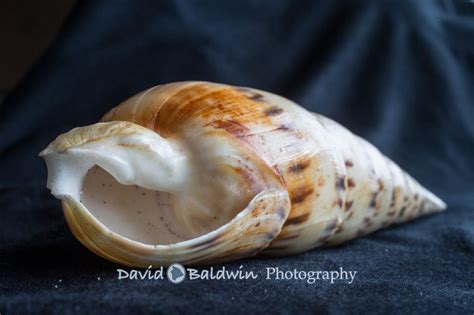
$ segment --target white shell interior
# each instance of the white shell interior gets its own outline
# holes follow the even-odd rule
[[[174,197],[171,193],[150,190],[134,185],[122,185],[114,177],[98,166],[94,166],[88,172],[81,190],[81,203],[104,225],[116,233],[127,238],[146,244],[170,244],[196,237],[190,230],[186,229],[178,222],[173,209],[173,203]],[[222,222],[209,222],[209,230],[215,229]]]

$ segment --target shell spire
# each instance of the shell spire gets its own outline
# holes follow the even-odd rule
[[[74,235],[92,251],[109,260],[131,266],[168,265],[175,262],[186,264],[206,264],[226,261],[257,255],[286,255],[298,253],[320,246],[335,245],[390,225],[407,221],[419,216],[445,209],[446,205],[370,144],[330,119],[309,112],[289,100],[265,91],[206,82],[178,82],[151,88],[127,100],[107,113],[100,123],[75,129],[58,137],[41,154],[48,166],[48,187],[57,198],[61,199],[66,219]]]
[[[347,174],[344,181],[346,196],[343,208],[342,224],[331,239],[324,245],[336,245],[358,236],[362,236],[392,224],[405,222],[426,214],[446,209],[446,204],[441,200],[423,187],[414,179],[367,141],[351,133],[346,129],[330,119],[317,114],[313,114],[318,121],[327,128],[334,139],[338,151],[342,154]],[[338,139],[345,139],[339,142]]]

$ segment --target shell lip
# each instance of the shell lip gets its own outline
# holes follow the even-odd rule
[[[260,192],[255,195],[243,210],[242,210],[228,222],[214,230],[207,233],[191,239],[170,244],[162,245],[155,245],[142,243],[119,234],[113,231],[94,216],[90,212],[80,201],[78,201],[70,195],[66,195],[57,196],[58,198],[67,203],[72,203],[77,207],[78,207],[92,220],[108,235],[119,240],[124,241],[129,245],[136,246],[140,249],[145,250],[167,250],[185,248],[189,248],[211,240],[217,236],[223,233],[239,220],[246,216],[250,215],[254,207],[255,203],[265,195],[270,195],[263,198],[271,198],[275,193],[280,194],[287,194],[287,192],[274,188],[276,189],[265,190]],[[286,221],[289,211],[286,211],[282,220],[282,224]],[[268,245],[271,240],[269,240]]]

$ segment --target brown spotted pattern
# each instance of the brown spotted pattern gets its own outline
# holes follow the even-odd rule
[[[357,236],[364,235],[382,227],[437,210],[441,207],[420,185],[369,144],[327,118],[306,112],[289,101],[269,93],[252,89],[200,82],[186,82],[155,87],[128,100],[104,116],[103,120],[127,120],[155,130],[164,137],[178,138],[182,142],[186,143],[189,131],[200,134],[204,137],[225,137],[237,145],[251,150],[273,169],[287,188],[291,209],[281,232],[277,235],[269,234],[273,241],[264,253],[279,255],[300,252],[317,246],[338,244]],[[242,250],[245,255],[255,253],[253,248]],[[204,247],[213,243],[209,243],[200,245]],[[251,226],[262,227],[257,223]]]

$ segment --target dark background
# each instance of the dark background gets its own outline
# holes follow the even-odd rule
[[[338,313],[450,313],[473,314],[474,307],[474,3],[470,1],[101,1],[79,2],[74,8],[58,36],[22,80],[7,95],[0,107],[0,308],[1,314],[48,313],[123,313],[223,311],[236,314],[244,311],[288,313],[301,312]],[[448,211],[378,232],[336,248],[315,250],[294,257],[267,259],[256,258],[225,264],[233,271],[243,264],[245,270],[264,271],[266,266],[277,266],[282,270],[336,270],[340,268],[359,271],[353,284],[317,282],[313,286],[301,281],[269,281],[262,278],[252,281],[189,281],[174,285],[166,281],[118,281],[116,269],[122,268],[94,255],[76,241],[66,226],[59,203],[46,189],[46,167],[37,155],[55,136],[74,127],[94,123],[109,109],[128,97],[153,85],[180,80],[206,80],[253,87],[283,95],[312,110],[332,118],[369,140],[448,204]],[[41,10],[35,9],[33,16],[41,16]],[[10,44],[3,39],[2,49]]]
[[[0,102],[8,92],[12,90],[24,76],[33,63],[38,60],[57,35],[66,18],[78,0],[52,0],[42,1],[20,0],[2,0],[0,3],[0,38],[2,42],[0,53]]]

